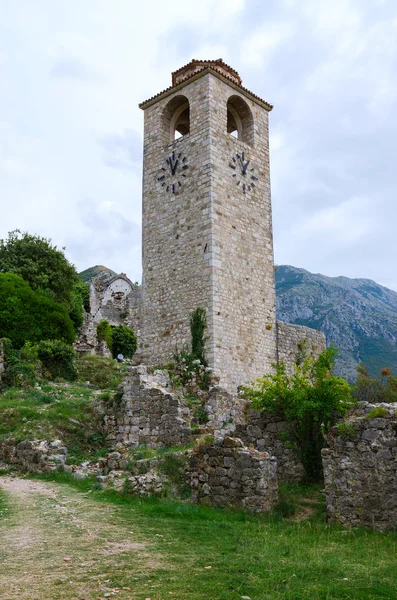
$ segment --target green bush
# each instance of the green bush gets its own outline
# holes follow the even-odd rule
[[[97,337],[99,341],[105,341],[105,342],[111,352],[112,348],[112,328],[107,320],[103,319],[98,323],[97,328]]]
[[[385,407],[379,406],[380,407],[375,407],[366,414],[364,418],[367,420],[369,420],[377,418],[384,418],[389,416],[389,413]]]
[[[22,347],[26,341],[35,342],[47,339],[59,339],[71,344],[75,338],[75,331],[66,307],[56,302],[46,293],[32,290],[27,282],[17,275],[0,272],[0,331],[3,336],[10,339],[14,348],[18,349]]]
[[[111,334],[112,354],[115,359],[120,353],[126,358],[131,358],[136,351],[137,347],[137,339],[134,331],[126,326],[122,325],[118,325],[112,329]]]
[[[383,402],[388,403],[393,403],[397,402],[397,377],[393,375],[389,368],[383,368],[380,372],[380,377],[374,378],[370,377],[369,373],[364,364],[361,363],[357,368],[357,378],[355,386],[352,389],[353,396],[358,400],[373,403],[379,403]]]
[[[52,245],[51,240],[35,235],[16,230],[9,233],[7,240],[0,239],[0,273],[12,273],[21,277],[35,291],[45,291],[50,298],[69,308],[71,307],[71,295],[73,286],[79,282],[78,276],[74,266],[66,258],[63,251]]]
[[[324,444],[324,435],[337,420],[342,415],[353,405],[350,387],[346,381],[332,374],[332,368],[337,350],[331,347],[323,351],[315,361],[312,357],[306,357],[300,365],[296,365],[292,376],[287,375],[285,364],[281,362],[274,366],[275,372],[262,378],[257,379],[252,386],[243,388],[243,392],[247,398],[251,399],[254,407],[259,408],[271,415],[277,415],[287,422],[289,438],[299,455],[305,470],[306,481],[320,481],[322,471],[321,450]]]
[[[48,340],[46,341],[41,341],[38,346],[38,356],[42,364],[44,374],[53,379],[58,378],[62,378],[68,380],[73,380],[77,378],[77,371],[75,365],[76,354],[72,347],[59,340]]]
[[[342,440],[346,441],[355,439],[357,435],[357,431],[356,427],[354,423],[341,422],[337,424],[336,430],[337,434]]]
[[[192,348],[191,354],[194,359],[198,359],[203,366],[208,366],[205,354],[205,332],[207,325],[206,311],[202,308],[198,307],[192,313],[190,317],[191,344]]]

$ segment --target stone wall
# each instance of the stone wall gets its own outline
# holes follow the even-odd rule
[[[322,332],[303,326],[296,325],[280,321],[277,321],[277,362],[283,361],[286,365],[288,373],[292,373],[294,364],[305,356],[310,354],[316,358],[326,347],[326,340],[325,336]]]
[[[286,443],[285,436],[287,424],[278,417],[266,415],[264,412],[247,407],[245,413],[245,420],[236,427],[235,434],[240,438],[248,445],[253,446],[260,451],[265,451],[276,457],[277,461],[277,475],[279,481],[288,482],[299,482],[303,479],[304,473],[304,468],[297,454],[294,450],[288,448]]]
[[[322,454],[326,496],[327,513],[329,521],[348,526],[365,526],[380,530],[397,528],[397,420],[395,404],[385,404],[377,405],[361,402],[345,421],[332,429],[328,437],[328,448],[323,449]],[[378,414],[377,418],[370,418]]]
[[[104,420],[108,442],[121,442],[133,446],[144,444],[152,447],[171,446],[185,443],[190,440],[190,412],[183,397],[171,389],[168,373],[162,370],[149,370],[145,365],[131,367],[127,376],[119,388],[119,392],[112,405],[108,407]]]
[[[67,450],[62,441],[58,440],[51,442],[41,440],[25,441],[18,442],[17,440],[10,438],[11,439],[0,440],[0,459],[9,465],[21,471],[26,472],[38,473],[59,470],[64,470]]]
[[[208,427],[223,435],[227,432],[233,432],[238,424],[244,420],[246,402],[235,395],[229,393],[224,389],[219,386],[212,386],[209,391],[204,405],[204,409],[208,417]]]
[[[278,500],[277,469],[277,461],[267,453],[263,453],[246,448],[241,440],[229,437],[208,444],[200,444],[191,457],[190,464],[186,474],[187,481],[193,490],[193,500],[203,504],[220,507],[241,508],[254,512],[260,512],[269,511]]]

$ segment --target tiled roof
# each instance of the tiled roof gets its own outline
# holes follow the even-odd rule
[[[212,60],[206,60],[192,59],[190,62],[176,70],[177,71],[172,72],[172,82],[174,86],[176,83],[176,79],[178,74],[188,69],[188,67],[196,65],[205,67],[210,66],[218,66],[230,72],[238,81],[239,85],[241,85],[242,81],[240,76],[238,72],[224,62],[222,58]]]
[[[177,74],[190,65],[203,63],[203,66],[196,71],[179,81],[177,85],[172,85],[139,104],[139,108],[145,109],[146,105],[150,103],[157,98],[169,92],[175,88],[176,89],[186,82],[204,71],[211,72],[226,79],[235,87],[241,90],[265,106],[270,112],[274,106],[267,102],[240,84],[237,84],[233,78],[228,76],[224,73],[220,73],[214,67],[221,62],[223,66],[230,70],[241,80],[238,73],[222,61],[222,59],[217,60],[209,61],[202,61],[192,60],[191,62],[172,73],[173,78]]]

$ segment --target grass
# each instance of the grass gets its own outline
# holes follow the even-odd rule
[[[0,395],[0,412],[2,416],[0,423],[0,438],[13,437],[18,440],[43,439],[47,440],[62,439],[68,448],[68,462],[71,464],[94,459],[106,453],[106,445],[101,426],[101,417],[94,412],[91,405],[92,395],[92,390],[77,384],[69,385],[53,383],[46,385],[41,389],[35,388],[11,388]]]
[[[102,428],[102,417],[93,410],[92,399],[106,401],[112,399],[128,368],[111,359],[94,356],[85,356],[77,360],[78,382],[42,382],[39,387],[10,388],[0,394],[0,412],[2,416],[0,423],[0,438],[14,437],[18,440],[43,439],[48,440],[61,439],[68,448],[68,464],[77,464],[87,460],[96,460],[107,453],[106,440]],[[86,387],[87,380],[92,386]]]
[[[248,515],[238,511],[227,511],[160,499],[137,499],[107,491],[89,491],[91,482],[71,480],[68,475],[59,473],[39,478],[72,484],[75,489],[89,494],[90,501],[99,502],[105,511],[107,506],[118,507],[117,520],[122,529],[138,529],[154,543],[156,552],[163,556],[162,567],[137,573],[131,570],[128,556],[119,556],[117,568],[107,574],[112,586],[138,588],[140,593],[131,597],[155,600],[170,598],[181,600],[240,600],[244,595],[253,600],[325,600],[357,599],[364,600],[387,599],[394,597],[397,584],[397,572],[395,565],[397,546],[397,535],[393,533],[383,534],[362,529],[346,530],[324,523],[323,499],[317,487],[299,486],[283,486],[282,496],[284,501],[294,505],[294,516],[287,519],[283,518],[278,508],[267,516]],[[311,509],[310,514],[299,515],[303,508]]]
[[[78,359],[76,363],[78,374],[78,381],[83,382],[89,381],[92,384],[102,389],[111,390],[116,390],[118,385],[121,383],[128,369],[128,366],[124,364],[119,364],[115,359],[87,355]]]

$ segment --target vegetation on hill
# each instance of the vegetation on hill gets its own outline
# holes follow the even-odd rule
[[[105,266],[101,265],[97,265],[87,269],[83,271],[78,274],[79,277],[82,282],[89,283],[94,278],[99,276],[104,277],[112,277],[117,275],[117,273]]]
[[[115,392],[125,373],[126,367],[111,359],[87,356],[79,358],[76,364],[78,377],[75,382],[40,380],[35,385],[7,388],[0,395],[0,412],[2,416],[0,424],[0,438],[12,437],[21,440],[44,439],[48,440],[61,439],[68,448],[68,464],[75,464],[85,460],[92,460],[108,451],[102,424],[102,416],[95,411],[95,399],[108,399]]]
[[[335,372],[351,381],[355,381],[357,365],[364,363],[371,377],[377,377],[382,368],[387,367],[393,369],[397,364],[397,293],[370,280],[362,279],[350,279],[346,277],[328,277],[318,274],[313,274],[303,269],[282,265],[277,268],[275,273],[277,305],[277,316],[280,320],[317,329],[326,335],[328,345],[332,343],[340,350],[335,365]]]

